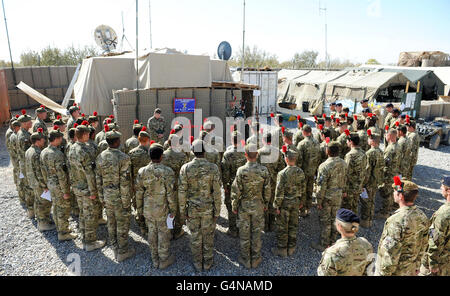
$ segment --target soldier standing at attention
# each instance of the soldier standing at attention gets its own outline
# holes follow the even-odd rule
[[[365,152],[359,147],[359,143],[360,139],[357,133],[352,133],[348,139],[347,144],[351,149],[349,153],[345,156],[345,161],[347,165],[347,181],[346,186],[345,193],[343,197],[341,208],[345,208],[350,210],[355,213],[359,212],[358,211],[358,207],[360,196],[363,191],[363,187],[366,176],[367,158]]]
[[[293,137],[293,144],[297,147],[300,142],[304,139],[303,132],[303,126],[304,126],[306,122],[300,117],[302,116],[298,116],[297,118],[298,124],[297,130]]]
[[[177,134],[173,134],[169,136],[168,142],[169,148],[165,151],[164,151],[162,163],[173,170],[175,179],[173,183],[174,189],[173,187],[174,192],[176,205],[174,214],[175,216],[174,224],[174,228],[172,231],[172,238],[176,240],[184,235],[184,231],[182,227],[185,221],[182,221],[179,209],[178,186],[178,182],[180,171],[182,166],[188,162],[187,156],[182,150],[181,139]]]
[[[298,153],[299,153],[296,145],[293,144],[293,133],[289,130],[285,130],[285,131],[283,134],[283,140],[284,146],[286,146],[289,151],[291,151],[295,152],[296,156],[296,166],[299,167],[300,165],[298,162]],[[280,150],[280,153],[282,153],[282,150]],[[276,184],[275,182],[274,184]]]
[[[175,180],[175,174],[172,169],[166,166],[161,163],[163,156],[163,147],[159,144],[152,144],[150,148],[150,153],[151,163],[139,170],[136,187],[136,198],[138,211],[143,213],[145,217],[149,231],[148,232],[148,239],[150,247],[153,265],[154,268],[165,269],[174,263],[175,257],[169,253],[171,234],[166,221],[168,217],[174,218],[177,205],[173,189]]]
[[[443,177],[441,188],[443,197],[446,199],[446,203],[440,207],[439,211],[436,211],[431,219],[430,233],[426,255],[423,257],[421,270],[426,269],[422,274],[427,274],[431,272],[432,275],[442,276],[446,276],[450,275],[450,242],[449,238],[450,234],[450,177]]]
[[[336,140],[340,145],[340,157],[345,160],[345,156],[350,150],[347,144],[347,139],[349,135],[345,131],[349,132],[348,128],[347,130],[348,125],[347,122],[343,121],[339,121],[339,134],[340,134]]]
[[[365,170],[366,176],[364,183],[364,187],[366,190],[369,198],[360,198],[361,206],[361,220],[360,225],[364,228],[371,228],[372,226],[374,215],[376,191],[377,193],[379,186],[383,185],[383,178],[384,158],[383,151],[379,147],[381,135],[372,133],[371,129],[367,131],[369,138],[368,142],[371,148],[366,154],[367,160],[367,165]]]
[[[282,149],[287,167],[278,173],[276,186],[275,197],[273,207],[276,211],[277,237],[277,248],[272,249],[273,254],[283,257],[292,256],[295,252],[296,248],[299,218],[299,211],[303,206],[306,193],[305,175],[300,167],[296,166],[298,155],[297,149],[292,149],[284,145]]]
[[[193,257],[193,262],[194,266],[197,271],[208,270],[213,266],[214,233],[217,219],[220,215],[221,205],[221,185],[219,168],[215,164],[208,162],[205,158],[205,143],[201,140],[197,140],[192,143],[192,150],[196,157],[190,162],[181,167],[178,185],[178,193],[181,221],[187,220],[187,225],[191,233],[191,250]]]
[[[40,155],[45,143],[45,136],[41,127],[37,131],[31,135],[31,140],[32,146],[25,152],[26,173],[29,184],[33,191],[34,195],[34,206],[36,217],[38,224],[38,230],[42,232],[55,229],[55,225],[51,222],[50,214],[52,202],[40,197],[43,193],[48,191],[47,185],[42,174],[41,168]]]
[[[392,128],[396,128],[396,122],[399,122],[401,112],[399,111],[401,110],[395,109],[394,108],[392,115],[391,121],[390,121],[391,123],[389,127]]]
[[[359,229],[360,218],[354,213],[347,209],[339,209],[336,216],[335,226],[341,237],[334,245],[326,250],[323,254],[317,272],[319,276],[367,276],[369,267],[373,261],[369,259],[373,252],[373,248],[366,238],[355,236]]]
[[[44,108],[46,107],[42,105],[37,109],[35,111],[36,115],[36,119],[32,127],[32,131],[36,133],[39,128],[42,128],[44,136],[45,136],[45,143],[44,147],[46,147],[48,144],[48,130],[46,125],[44,121],[47,119],[47,110]]]
[[[76,196],[80,211],[79,220],[79,226],[84,249],[89,252],[101,248],[105,245],[105,241],[101,241],[97,240],[98,219],[99,215],[98,210],[98,192],[96,184],[96,180],[95,171],[96,167],[95,162],[92,158],[87,145],[89,138],[90,129],[86,120],[82,125],[77,126],[76,136],[77,142],[73,144],[69,152],[69,159],[71,168],[75,174],[71,180],[74,192]]]
[[[133,130],[133,136],[127,140],[126,141],[124,147],[124,151],[127,155],[133,149],[139,146],[140,143],[139,142],[138,137],[140,132],[141,132],[143,125],[138,122],[140,121],[136,120],[134,121]]]
[[[268,211],[265,212],[265,223],[264,232],[270,232],[275,231],[276,226],[275,221],[276,212],[273,207],[273,203],[275,196],[275,188],[276,180],[278,172],[282,170],[285,166],[281,152],[278,148],[272,145],[272,141],[273,137],[271,133],[267,133],[263,138],[263,147],[258,150],[257,161],[260,165],[264,166],[268,169],[271,183],[271,190],[270,199],[268,202]]]
[[[234,182],[233,180],[231,197],[232,199],[232,209],[234,214],[238,215],[238,222],[240,241],[240,255],[237,261],[248,269],[257,268],[262,261],[261,254],[261,245],[262,247],[261,235],[264,225],[264,212],[268,210],[268,206],[271,196],[271,180],[269,172],[267,168],[257,163],[258,154],[256,145],[251,144],[246,146],[245,150],[246,164],[238,169]]]
[[[27,176],[26,164],[25,157],[25,153],[31,146],[31,135],[29,131],[32,126],[32,118],[28,115],[27,115],[25,110],[22,110],[22,115],[17,119],[21,123],[21,127],[17,134],[17,148],[19,159],[20,168],[19,179],[19,183],[24,196],[27,208],[27,212],[28,218],[32,219],[35,217],[34,206],[34,193],[29,183]]]
[[[5,143],[10,156],[11,161],[13,165],[13,169],[14,181],[19,197],[20,204],[25,207],[25,197],[23,191],[20,186],[20,182],[19,177],[20,172],[19,157],[17,147],[17,134],[20,129],[21,123],[17,120],[19,116],[17,115],[10,121],[10,131],[8,130]]]
[[[58,234],[58,241],[74,240],[78,235],[71,233],[69,226],[69,219],[71,208],[71,197],[68,170],[65,157],[60,148],[64,134],[58,128],[58,126],[54,126],[53,130],[49,131],[49,146],[42,151],[40,157],[42,174],[49,190],[51,194],[53,206],[53,218],[55,222]]]
[[[370,148],[368,142],[368,138],[367,133],[365,127],[365,121],[361,120],[357,120],[357,133],[359,137],[360,141],[360,143],[359,145],[364,152],[364,153],[368,151]]]
[[[154,112],[154,116],[149,119],[148,122],[148,130],[152,140],[159,144],[163,145],[163,140],[165,128],[165,123],[164,119],[161,115],[162,111],[158,107]]]
[[[95,111],[94,111],[92,116],[89,116],[88,120],[89,124],[97,130],[98,126],[99,126],[99,122],[98,113]]]
[[[98,192],[98,198],[103,201],[106,210],[108,234],[108,244],[113,248],[117,261],[121,262],[134,256],[135,250],[129,246],[129,234],[131,210],[131,192],[130,157],[119,150],[121,134],[114,130],[106,132],[106,141],[108,142],[109,148],[98,156],[96,160],[96,180]]]
[[[56,120],[53,123],[53,127],[56,126],[57,126],[60,132],[64,134],[66,130],[66,123],[62,120],[61,115],[58,115]],[[63,137],[60,145],[58,148],[60,149],[63,154],[65,154],[65,150],[66,150],[68,145],[67,140]]]
[[[69,152],[75,143],[77,142],[76,133],[77,128],[78,124],[74,124],[74,127],[69,130],[67,134],[68,134],[69,142],[64,152],[65,156],[66,164],[68,169],[69,175],[69,182],[71,190],[71,212],[74,217],[79,217],[80,210],[79,208],[77,199],[73,190],[73,186],[72,181],[75,178],[76,174],[70,164],[69,157]],[[81,221],[80,219],[79,222]]]
[[[330,136],[329,136],[331,140],[336,140],[339,135],[333,127],[332,125],[333,121],[330,117],[326,117],[324,126],[324,130],[329,130],[330,132]]]
[[[143,213],[137,211],[136,195],[136,191],[137,179],[138,173],[141,168],[147,166],[151,161],[149,153],[150,143],[150,136],[147,132],[147,128],[144,126],[138,136],[139,146],[131,150],[129,154],[131,161],[131,172],[132,200],[132,204],[136,212],[136,222],[140,228],[141,234],[147,236],[148,234],[148,230]]]
[[[410,155],[411,157],[411,144],[408,139],[407,136],[407,127],[404,125],[400,125],[397,129],[399,139],[397,144],[398,146],[398,153],[400,153],[399,162],[398,166],[399,166],[398,172],[402,177],[407,175],[408,173],[411,160]]]
[[[393,116],[394,105],[390,103],[386,105],[385,113],[386,113],[384,121],[384,126],[390,126],[392,122],[391,123]]]
[[[409,141],[410,141],[411,147],[411,155],[409,161],[409,165],[405,174],[405,178],[408,180],[412,181],[414,168],[416,166],[418,159],[420,143],[420,137],[416,131],[416,122],[412,121],[408,118],[406,124],[408,128],[408,132],[407,136]]]
[[[376,216],[377,219],[387,219],[390,213],[393,208],[393,190],[391,185],[391,181],[394,176],[397,175],[398,168],[397,143],[397,130],[391,128],[386,135],[386,140],[389,145],[385,148],[384,155],[384,165],[383,172],[384,180],[383,185],[380,189],[380,194],[382,198],[382,206],[379,212]]]
[[[97,134],[95,138],[95,143],[98,145],[96,146],[100,145],[100,143],[106,139],[106,133],[104,129],[103,129],[98,133]],[[108,126],[112,124],[113,124],[112,120],[111,118],[107,118],[103,121],[106,123],[102,126]]]
[[[306,197],[304,206],[300,212],[301,217],[305,217],[309,216],[312,205],[312,198],[314,182],[314,178],[317,172],[318,167],[320,163],[320,145],[313,139],[311,126],[307,125],[303,125],[303,133],[304,139],[299,143],[297,147],[299,154],[297,162],[299,166],[303,171],[305,175],[306,181]]]
[[[74,103],[73,106],[72,105],[69,109],[70,116],[71,115],[67,123],[67,126],[68,130],[69,130],[74,127],[74,125],[78,119],[80,115],[80,110],[77,105],[78,104]]]
[[[397,175],[392,186],[394,190],[394,201],[399,204],[399,208],[392,216],[387,219],[378,247],[378,256],[376,274],[382,276],[414,276],[418,275],[422,258],[425,254],[426,249],[428,244],[429,222],[426,216],[414,203],[419,193],[418,186],[412,182],[400,179]]]
[[[209,135],[208,134],[205,130],[201,131],[199,135],[199,139],[203,141],[205,144],[205,148],[206,150],[205,155],[205,159],[209,162],[217,165],[218,168],[222,167],[221,166],[221,159],[219,151],[214,148],[211,144],[211,138],[207,143],[205,138]],[[192,160],[195,158],[195,154],[191,150],[190,156],[190,160]],[[221,172],[219,169],[219,173],[221,174]]]
[[[317,207],[319,211],[320,238],[318,243],[312,242],[311,247],[322,252],[329,246],[335,242],[337,233],[334,223],[334,219],[338,210],[340,207],[347,180],[347,164],[339,156],[339,143],[335,142],[331,142],[328,146],[327,151],[328,159],[319,166],[317,178],[316,196],[317,200]]]
[[[225,204],[227,208],[228,212],[228,219],[229,225],[228,229],[227,234],[235,238],[239,236],[238,229],[236,221],[237,219],[236,215],[232,212],[231,191],[231,187],[235,179],[238,168],[244,165],[247,161],[245,157],[245,152],[238,151],[238,139],[240,135],[236,130],[232,135],[232,145],[224,154],[221,164],[222,176],[222,180],[225,193]]]

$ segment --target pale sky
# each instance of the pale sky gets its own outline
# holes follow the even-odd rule
[[[450,25],[450,0],[328,0],[320,2],[327,7],[328,31],[328,51],[332,58],[349,59],[353,62],[364,62],[373,57],[383,63],[396,63],[401,51],[439,50],[450,53],[450,40],[448,36]],[[21,52],[28,49],[39,50],[49,45],[60,47],[95,45],[93,31],[99,24],[107,24],[115,29],[120,39],[122,35],[121,11],[124,12],[126,35],[131,44],[135,47],[135,0],[4,0],[14,61],[19,61]],[[224,40],[230,41],[235,54],[242,45],[243,0],[151,0],[153,43],[154,48],[168,47],[187,51],[192,54],[214,54],[219,43]],[[319,59],[323,60],[325,48],[325,15],[319,15],[319,0],[246,0],[246,44],[258,47],[278,56],[280,61],[288,60],[297,52],[310,49],[320,51]],[[149,0],[139,0],[140,51],[149,47]],[[9,56],[3,14],[0,23],[0,59],[9,61]],[[130,49],[126,43],[125,49]]]

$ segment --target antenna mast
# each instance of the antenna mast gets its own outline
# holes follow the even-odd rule
[[[15,72],[14,66],[11,49],[10,42],[9,34],[8,29],[7,23],[6,14],[4,6],[4,0],[2,0],[2,5],[4,18],[6,31],[8,43],[10,58],[12,71],[14,83],[14,85],[17,85],[16,77]]]
[[[319,0],[319,14],[323,11],[324,11],[325,17],[325,67],[327,71],[329,67],[329,60],[327,46],[327,11],[326,4],[323,9]]]
[[[136,0],[136,96],[137,100],[136,109],[136,117],[139,121],[139,107],[140,103],[139,84],[139,64],[138,60],[139,56],[139,2],[140,1]]]
[[[132,50],[133,50],[133,47],[127,38],[125,34],[124,19],[124,14],[122,10],[122,33],[121,46],[121,50],[119,51],[123,51],[124,45],[123,47],[124,41],[125,39],[126,41]]]
[[[246,5],[245,0],[243,0],[243,42],[242,57],[241,74],[241,83],[243,80],[243,74],[245,62],[245,21]]]
[[[149,18],[150,34],[150,49],[154,48],[153,47],[152,42],[152,25],[151,10],[151,0],[149,0]]]

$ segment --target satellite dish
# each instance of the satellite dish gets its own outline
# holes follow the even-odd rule
[[[108,53],[116,49],[118,42],[117,35],[115,31],[110,27],[106,25],[100,25],[95,29],[94,34],[95,40],[98,46],[102,48],[103,51]]]
[[[228,61],[231,57],[232,53],[232,49],[230,44],[226,41],[224,41],[220,43],[218,47],[218,55],[221,60],[225,60]]]

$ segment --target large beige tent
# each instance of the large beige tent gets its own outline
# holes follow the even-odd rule
[[[277,99],[278,103],[283,102],[286,98],[288,94],[291,81],[294,79],[298,78],[307,74],[311,72],[312,71],[306,70],[290,70],[284,69],[278,72],[278,82]]]

